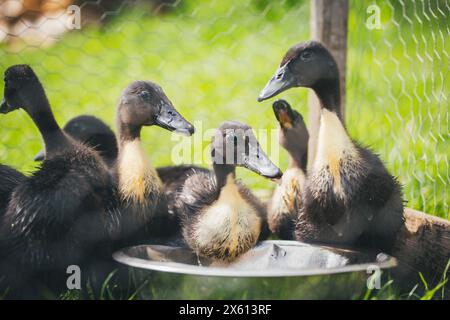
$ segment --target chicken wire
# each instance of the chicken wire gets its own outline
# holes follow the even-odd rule
[[[372,23],[367,32],[363,33],[349,29],[349,47],[358,49],[350,50],[349,59],[355,67],[348,70],[349,81],[348,86],[349,98],[347,118],[350,125],[361,120],[361,114],[370,113],[359,127],[361,131],[370,131],[369,135],[374,135],[373,139],[368,138],[365,142],[374,143],[374,139],[378,140],[376,151],[381,153],[382,157],[388,164],[393,174],[397,175],[404,186],[405,197],[411,207],[448,218],[449,178],[448,150],[449,128],[449,101],[450,88],[449,65],[450,5],[448,1],[415,0],[401,1],[375,1],[370,4],[379,7],[381,14],[380,24],[377,29]],[[366,12],[373,13],[373,8],[358,1],[354,1],[350,18],[353,23],[363,23],[360,19]],[[357,83],[360,79],[356,74],[366,73],[368,77],[362,76],[364,83]],[[366,28],[368,23],[366,14]]]
[[[281,150],[278,154],[276,139],[266,129],[276,130],[277,124],[269,102],[260,104],[255,101],[259,92],[273,72],[287,48],[300,41],[309,39],[310,1],[273,1],[267,0],[221,1],[157,0],[145,1],[105,0],[87,1],[5,0],[0,2],[0,66],[2,71],[14,63],[28,63],[36,70],[44,85],[60,125],[79,114],[94,114],[114,127],[116,102],[122,89],[132,80],[141,79],[153,80],[162,86],[179,111],[196,125],[198,133],[217,126],[225,119],[237,119],[249,123],[267,144],[268,153],[283,170],[287,165],[287,154]],[[446,0],[354,1],[350,2],[348,44],[346,122],[351,136],[378,152],[390,170],[404,186],[405,197],[410,207],[448,218],[448,192],[449,178],[448,153],[449,37],[450,3]],[[33,156],[41,147],[41,139],[28,117],[22,112],[2,117],[2,143],[0,151],[0,161],[28,172],[34,169]],[[161,130],[144,129],[143,138],[154,166],[174,163],[171,151],[180,142]],[[273,184],[243,170],[239,176],[264,197],[269,197]],[[291,90],[281,95],[307,118],[306,90]],[[205,151],[192,146],[193,154],[186,162],[206,164]],[[208,139],[199,139],[198,143],[207,149]]]

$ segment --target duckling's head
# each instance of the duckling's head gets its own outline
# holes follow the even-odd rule
[[[274,101],[273,106],[274,114],[280,125],[280,129],[279,142],[300,165],[306,169],[306,163],[309,135],[303,118],[301,114],[295,110],[293,110],[287,101],[281,99]]]
[[[339,74],[337,64],[329,50],[319,42],[315,41],[308,41],[297,44],[289,49],[282,60],[278,69],[261,92],[257,101],[262,101],[270,98],[292,87],[305,87],[314,89],[328,85],[330,83],[334,84],[339,78]]]
[[[241,122],[235,121],[226,121],[221,124],[213,137],[211,150],[213,162],[215,166],[219,165],[238,166],[244,167],[262,176],[269,178],[276,179],[281,177],[282,173],[278,167],[272,162],[262,149],[259,143],[254,135],[251,127]]]
[[[125,88],[120,98],[117,112],[119,122],[131,129],[139,129],[143,126],[147,126],[156,125],[161,127],[170,131],[175,131],[187,135],[191,135],[195,132],[193,125],[183,118],[170,101],[159,85],[149,81],[135,81]]]
[[[116,139],[114,132],[110,128],[110,127],[101,120],[96,117],[89,115],[81,115],[70,120],[64,127],[64,132],[66,133],[76,140],[86,144],[99,152],[101,156],[108,160],[112,161],[117,158],[118,151]],[[36,161],[42,161],[45,156],[44,151],[39,152],[34,159]]]
[[[26,65],[14,65],[7,69],[4,74],[4,98],[0,105],[0,113],[6,114],[20,108],[27,110],[37,103],[40,99],[44,99],[46,104],[47,102],[44,90],[37,76],[30,66]]]

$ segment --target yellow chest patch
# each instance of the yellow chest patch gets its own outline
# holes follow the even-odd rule
[[[194,246],[201,252],[211,256],[234,258],[248,250],[255,245],[261,231],[261,220],[256,210],[243,199],[233,178],[229,177],[226,184],[223,188],[219,197],[202,215],[199,222],[195,228],[194,235],[195,242]]]
[[[278,216],[285,215],[291,215],[295,217],[301,205],[301,194],[304,188],[306,178],[304,172],[298,168],[290,168],[284,172],[281,183],[275,190],[272,199],[269,215],[269,223],[272,221],[276,221]]]
[[[118,179],[119,191],[122,199],[142,204],[145,203],[147,194],[155,192],[159,193],[162,192],[162,183],[155,169],[151,165],[140,140],[138,139],[130,142],[126,142],[120,153],[118,164]]]
[[[317,171],[327,166],[334,180],[334,193],[342,193],[341,182],[341,160],[344,156],[347,157],[358,158],[358,154],[356,149],[337,115],[323,108],[321,116],[319,133],[318,138],[318,145],[317,152],[313,167],[313,171]]]

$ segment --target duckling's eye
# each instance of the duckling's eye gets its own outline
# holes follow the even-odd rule
[[[150,93],[147,91],[141,91],[138,95],[144,100],[150,100]]]
[[[308,61],[312,56],[312,55],[311,51],[306,51],[302,52],[300,56],[303,61]]]

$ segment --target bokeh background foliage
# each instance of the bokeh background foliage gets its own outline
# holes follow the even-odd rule
[[[257,0],[227,1],[183,0],[174,2],[163,10],[148,6],[146,2],[136,6],[127,2],[103,16],[108,23],[83,26],[59,36],[58,41],[51,46],[43,47],[21,43],[0,45],[0,66],[2,71],[12,64],[28,63],[35,69],[44,84],[58,121],[61,125],[78,114],[93,114],[115,127],[115,105],[122,89],[132,80],[147,79],[159,83],[182,114],[191,121],[202,121],[203,129],[215,128],[225,119],[237,119],[246,122],[256,129],[276,129],[277,125],[271,109],[271,102],[257,103],[256,97],[277,66],[287,48],[296,43],[310,38],[310,1],[281,1]],[[411,0],[397,1],[352,1],[350,2],[347,87],[346,122],[351,136],[380,153],[390,170],[403,183],[407,205],[448,219],[449,180],[448,148],[449,134],[449,40],[450,4],[446,1]],[[42,146],[38,132],[24,111],[1,116],[0,161],[30,173],[35,165],[33,158]],[[142,136],[153,164],[158,166],[171,164],[171,150],[178,141],[171,141],[171,133],[155,127],[144,128]],[[250,172],[239,169],[239,176],[262,197],[268,197],[274,185]],[[287,91],[281,95],[307,118],[307,90]],[[381,10],[381,29],[370,30],[366,28],[367,6],[377,4]],[[287,165],[287,154],[281,150],[279,164],[283,170]],[[202,145],[207,148],[208,142],[206,138]]]

